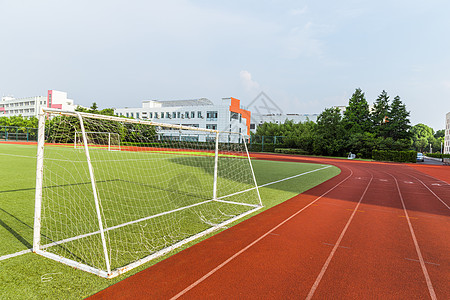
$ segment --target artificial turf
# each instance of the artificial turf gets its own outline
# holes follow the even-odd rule
[[[194,242],[181,248],[114,279],[104,279],[94,275],[77,270],[31,253],[26,254],[0,261],[0,295],[4,298],[32,298],[79,299],[88,296],[165,258],[193,244]],[[0,256],[10,254],[30,248],[32,244],[33,231],[35,171],[36,163],[36,145],[13,145],[0,143]],[[338,174],[341,171],[333,166],[319,171],[260,188],[260,192],[264,207],[261,211],[280,203]],[[262,185],[285,178],[320,168],[322,165],[253,160],[253,165],[258,185]],[[205,236],[195,242],[209,237]],[[205,177],[211,175],[205,172]]]

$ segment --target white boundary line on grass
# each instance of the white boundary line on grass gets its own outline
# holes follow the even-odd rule
[[[36,156],[30,156],[20,155],[5,153],[0,153],[0,155],[11,156],[26,158],[31,158],[36,159]]]
[[[24,250],[23,250],[15,253],[2,256],[0,256],[0,261],[8,259],[14,257],[22,255],[27,253],[31,253],[32,252],[32,248]]]
[[[258,186],[258,188],[263,187],[274,184],[284,181],[288,180],[318,171],[332,167],[331,165],[322,165],[323,167],[302,173],[282,179],[275,181],[271,182]],[[94,232],[78,236],[70,238],[60,241],[51,243],[43,246],[43,248],[47,248],[55,245],[85,237],[95,234],[99,233],[99,231]],[[0,257],[0,261],[32,252],[32,248],[10,254],[5,255]],[[159,214],[157,215],[148,217],[134,221],[112,227],[105,230],[115,229],[129,224],[138,222],[147,219],[157,217],[163,214]],[[250,191],[256,188],[251,188],[246,190],[220,197],[214,201],[225,202],[230,202],[228,201],[221,200],[221,199],[238,194]],[[213,201],[214,200],[208,200],[203,202],[189,206],[190,207]],[[186,207],[177,210],[183,209],[188,207]]]

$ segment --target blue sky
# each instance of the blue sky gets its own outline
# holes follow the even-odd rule
[[[383,89],[392,97],[399,95],[411,112],[411,124],[424,123],[436,129],[444,129],[445,113],[450,111],[450,2],[442,0],[418,1],[268,1],[208,1],[204,0],[128,1],[0,0],[0,94],[19,97],[45,95],[48,89],[65,91],[78,104],[88,106],[95,100],[100,107],[126,107],[140,106],[143,99],[167,100],[206,97],[218,103],[222,97],[235,97],[241,99],[244,105],[249,104],[263,90],[286,113],[320,113],[325,107],[348,104],[348,99],[357,87],[365,91],[368,102],[373,102]]]

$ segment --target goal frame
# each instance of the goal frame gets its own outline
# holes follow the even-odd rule
[[[39,113],[37,155],[36,178],[35,203],[34,231],[33,236],[33,252],[75,268],[106,278],[113,278],[184,245],[201,237],[222,228],[235,221],[255,212],[263,207],[263,206],[245,138],[242,133],[230,132],[179,125],[160,123],[149,121],[130,119],[126,119],[114,116],[109,116],[78,112],[68,111],[63,111],[59,109],[49,108],[41,108]],[[252,208],[221,223],[212,226],[205,230],[186,238],[136,261],[132,262],[125,266],[112,270],[110,264],[107,245],[104,232],[115,228],[104,228],[94,173],[90,157],[86,134],[83,121],[85,117],[103,120],[124,122],[184,130],[206,132],[215,135],[213,186],[213,192],[212,199],[199,204],[213,201],[224,202],[250,206]],[[85,236],[99,233],[101,237],[104,258],[106,263],[105,270],[99,269],[64,257],[50,252],[44,251],[45,248],[80,238],[81,237],[75,237],[60,241],[53,242],[45,245],[41,245],[41,217],[43,190],[45,129],[46,113],[50,113],[76,117],[79,119],[83,145],[90,176],[92,191],[98,222],[98,231],[86,234]],[[255,205],[251,204],[236,203],[222,199],[228,196],[222,197],[217,197],[218,168],[219,152],[219,133],[228,134],[238,134],[242,139],[250,170],[254,185],[250,190],[255,189],[259,203]],[[194,204],[163,213],[164,214],[170,213],[198,205]],[[143,219],[153,218],[162,214],[158,214]],[[249,191],[245,190],[234,194]]]

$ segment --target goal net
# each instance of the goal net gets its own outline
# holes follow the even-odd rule
[[[44,107],[40,115],[36,180],[36,196],[33,252],[103,277],[111,278],[220,228],[261,208],[261,201],[246,143],[246,136],[236,133],[156,123],[116,117],[64,111]],[[121,151],[107,151],[119,147]]]
[[[120,151],[120,134],[113,132],[85,132],[85,137],[86,135],[88,145],[92,147],[96,147],[94,146],[105,148],[110,151]],[[83,134],[79,131],[75,131],[74,142],[74,148],[80,147],[84,147],[83,138]]]

